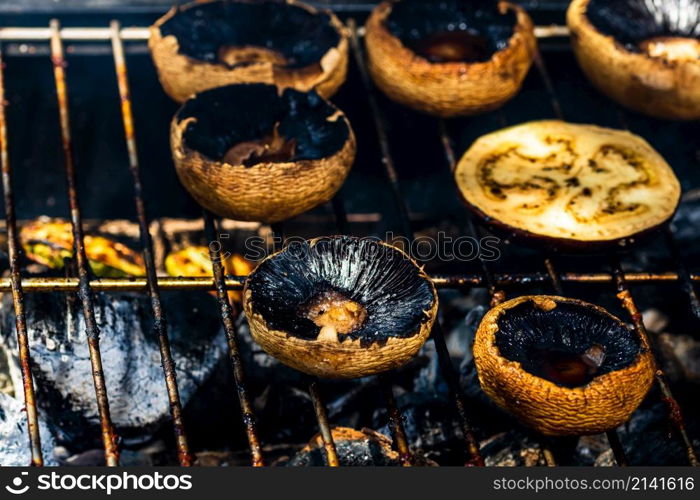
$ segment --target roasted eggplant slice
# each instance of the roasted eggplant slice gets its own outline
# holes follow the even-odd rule
[[[604,93],[628,108],[662,118],[692,120],[700,118],[700,0],[667,0],[661,1],[639,0],[574,0],[568,9],[567,21],[572,34],[571,38],[574,51],[583,70],[592,83]]]
[[[213,276],[212,264],[210,258],[209,248],[202,246],[190,246],[176,252],[170,253],[165,260],[165,267],[168,274],[175,277],[192,277]],[[253,264],[240,255],[233,254],[226,257],[223,261],[224,268],[226,273],[233,276],[246,276],[253,270]],[[235,302],[240,302],[242,294],[238,291],[230,291],[228,294],[230,299]]]
[[[205,3],[195,2],[172,9],[152,26],[149,45],[161,82],[166,92],[178,102],[182,102],[194,94],[212,88],[238,83],[264,83],[277,85],[280,89],[293,88],[304,92],[314,89],[324,97],[331,97],[345,81],[348,61],[348,41],[342,23],[329,11],[321,11],[300,2],[272,0],[219,0]]]
[[[517,93],[532,63],[536,48],[533,24],[525,11],[520,7],[507,2],[445,0],[430,2],[422,0],[402,0],[397,2],[385,1],[375,8],[366,25],[366,43],[371,74],[378,87],[395,101],[424,112],[445,117],[476,114],[499,107]]]
[[[208,90],[187,101],[174,117],[171,128],[171,146],[176,169],[181,181],[198,203],[218,215],[244,221],[276,222],[295,216],[331,199],[344,182],[355,157],[355,138],[349,123],[341,111],[314,92],[302,93],[288,88],[280,96],[275,87],[261,84],[242,84]]]
[[[22,226],[20,233],[20,240],[26,255],[29,259],[53,269],[60,269],[64,267],[64,260],[73,258],[74,246],[73,236],[70,223],[60,219],[41,218]],[[125,245],[114,240],[98,235],[85,235],[84,240],[86,254],[92,270],[96,276],[116,278],[130,276],[145,276],[145,268],[142,256]]]
[[[331,431],[338,457],[341,466],[397,466],[401,465],[398,453],[392,450],[391,440],[378,432],[368,429],[357,430],[345,427],[333,427]],[[318,434],[312,438],[308,444],[293,457],[287,464],[288,466],[299,467],[328,466],[322,436]]]
[[[526,296],[507,301],[487,313],[478,329],[474,345],[474,358],[482,388],[495,402],[527,425],[547,435],[578,435],[599,433],[616,427],[626,421],[645,397],[653,381],[655,366],[648,346],[642,344],[638,336],[621,321],[600,307],[577,300],[551,296]]]
[[[281,251],[265,259],[248,277],[244,290],[244,307],[253,338],[270,354],[289,366],[309,374],[332,378],[349,378],[366,376],[403,365],[415,355],[428,337],[436,315],[438,300],[434,285],[418,265],[400,250],[375,240],[338,236],[293,243]]]
[[[455,172],[456,183],[466,204],[487,223],[510,234],[539,240],[556,247],[585,248],[630,243],[634,238],[665,224],[674,214],[680,199],[680,184],[669,165],[645,140],[628,132],[556,121],[529,122],[480,137],[463,156]]]
[[[31,454],[28,437],[26,410],[22,402],[0,391],[0,467],[25,467],[31,464]],[[44,465],[53,466],[59,465],[54,456],[54,440],[49,428],[42,418],[39,422],[39,432],[41,439],[41,448]]]

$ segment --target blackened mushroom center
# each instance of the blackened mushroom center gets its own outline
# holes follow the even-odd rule
[[[592,306],[582,303],[556,302],[550,300],[540,303],[527,301],[505,311],[497,320],[496,345],[504,358],[521,364],[522,369],[538,377],[543,378],[563,387],[577,387],[584,386],[599,376],[626,368],[634,363],[641,349],[639,339],[622,322]]]
[[[517,17],[512,10],[504,10],[499,7],[499,2],[491,0],[473,0],[468,2],[459,0],[426,1],[422,0],[402,0],[394,4],[386,22],[387,27],[390,33],[416,54],[434,63],[459,62],[472,63],[489,61],[495,53],[506,48],[517,24]]]
[[[191,118],[183,133],[183,143],[189,148],[213,160],[250,167],[263,162],[271,163],[321,159],[331,157],[342,149],[350,136],[348,123],[335,107],[323,99],[314,91],[304,93],[288,88],[280,95],[276,86],[261,84],[238,84],[208,90],[198,94],[186,102],[176,116],[177,123]]]
[[[475,62],[488,60],[490,53],[487,39],[475,32],[463,31],[455,32],[440,32],[431,34],[414,42],[412,48],[415,52],[430,61],[438,63],[453,62]]]
[[[276,0],[258,1],[223,0],[204,3],[195,3],[184,6],[160,27],[163,37],[171,35],[177,39],[179,53],[207,63],[217,63],[232,67],[258,62],[271,62],[276,65],[296,69],[319,64],[325,54],[340,42],[340,35],[333,25],[329,14],[322,12],[313,12],[292,3]]]

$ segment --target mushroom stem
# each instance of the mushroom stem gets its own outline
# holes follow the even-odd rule
[[[598,344],[594,344],[581,356],[581,360],[594,372],[601,367],[605,359],[606,355],[604,347]]]
[[[338,333],[335,327],[331,325],[326,325],[321,328],[319,334],[317,338],[318,341],[328,343],[338,343]]]

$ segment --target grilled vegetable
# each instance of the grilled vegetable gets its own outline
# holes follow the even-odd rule
[[[353,132],[344,114],[313,91],[305,94],[289,88],[280,95],[272,85],[230,85],[206,91],[187,101],[174,117],[171,128],[171,146],[178,177],[198,203],[221,216],[247,221],[276,222],[293,217],[330,200],[342,185],[354,160],[356,146]]]
[[[64,261],[73,257],[74,247],[73,236],[70,223],[60,219],[40,218],[23,226],[20,232],[20,240],[25,253],[29,259],[53,269],[59,269],[64,267]],[[141,276],[145,275],[145,267],[142,257],[124,244],[101,236],[93,235],[85,235],[84,240],[86,254],[93,272],[99,277],[112,277]]]
[[[415,355],[428,337],[436,315],[438,300],[434,285],[418,265],[400,250],[374,240],[340,236],[317,239],[291,245],[266,259],[248,276],[244,290],[244,307],[253,338],[270,354],[289,366],[309,374],[333,378],[349,378],[365,376],[403,365]]]
[[[573,0],[568,10],[567,19],[574,51],[585,74],[594,85],[614,100],[631,109],[662,118],[692,120],[700,118],[700,0],[620,0],[613,2],[605,0]]]
[[[314,89],[324,97],[331,97],[345,81],[348,62],[348,42],[342,23],[330,11],[319,11],[312,7],[297,1],[252,0],[220,0],[204,3],[195,2],[172,9],[152,26],[149,45],[161,82],[166,92],[177,101],[182,102],[194,94],[213,88],[238,83],[257,83],[276,84],[280,89],[293,88],[304,92]]]
[[[424,112],[445,117],[475,114],[497,108],[510,99],[518,92],[532,63],[536,48],[533,24],[526,12],[520,7],[507,2],[454,0],[437,2],[427,2],[423,0],[402,0],[397,2],[385,1],[375,8],[366,25],[366,42],[371,75],[379,88],[395,101]]]
[[[616,427],[625,422],[645,397],[653,381],[655,366],[650,350],[624,323],[601,308],[579,300],[550,296],[524,296],[503,303],[487,313],[477,331],[474,346],[474,357],[481,387],[494,401],[527,425],[547,435],[574,435],[599,433]]]
[[[463,156],[455,171],[456,183],[468,207],[489,224],[510,234],[569,249],[630,243],[637,237],[667,223],[674,214],[680,199],[680,184],[666,161],[643,139],[627,132],[586,125],[578,125],[555,121],[539,121],[508,128],[479,138]]]
[[[208,247],[200,246],[191,246],[170,254],[166,257],[165,266],[167,273],[172,276],[186,276],[190,277],[207,276],[212,276],[212,264],[210,258]],[[243,257],[237,254],[233,254],[224,259],[223,263],[226,274],[237,276],[247,276],[253,268],[253,265]],[[237,302],[241,301],[241,293],[237,291],[230,291],[228,294],[231,300]]]

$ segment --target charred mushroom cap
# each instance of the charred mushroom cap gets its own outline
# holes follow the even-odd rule
[[[216,214],[233,219],[271,223],[293,217],[331,199],[344,182],[355,157],[355,138],[349,123],[343,113],[313,91],[304,93],[289,88],[278,95],[276,87],[262,84],[240,84],[208,90],[187,101],[176,114],[171,124],[171,146],[178,177],[198,203]]]
[[[270,354],[286,364],[308,374],[332,378],[349,378],[366,376],[400,366],[412,358],[428,338],[436,314],[438,301],[435,287],[420,267],[408,256],[396,248],[373,239],[361,239],[345,236],[337,236],[291,243],[287,248],[267,258],[249,275],[244,288],[244,307],[253,338]]]
[[[691,120],[700,118],[700,0],[666,0],[662,2],[646,0],[621,0],[613,2],[602,0],[574,0],[570,5],[567,15],[574,51],[583,70],[593,84],[610,97],[628,108],[662,118]]]
[[[503,129],[479,138],[463,156],[455,171],[456,184],[466,205],[488,224],[511,235],[569,250],[603,248],[630,243],[637,237],[661,226],[671,219],[679,203],[681,191],[680,184],[669,165],[644,139],[627,132],[587,125],[571,124],[559,121],[537,121]]]
[[[391,442],[386,436],[370,429],[357,430],[345,427],[334,427],[331,431],[341,466],[397,466],[401,464],[399,454],[392,449]],[[322,436],[318,434],[287,463],[288,466],[327,466],[327,461]]]
[[[518,6],[505,2],[444,0],[433,2],[418,0],[402,0],[398,2],[385,1],[375,8],[366,25],[366,41],[371,75],[378,87],[392,99],[402,104],[427,113],[445,117],[475,114],[497,108],[517,93],[531,65],[536,48],[533,24],[525,11]]]
[[[495,402],[527,425],[547,435],[578,435],[598,433],[615,427],[626,421],[644,398],[652,384],[654,373],[654,362],[650,351],[624,323],[601,308],[579,300],[550,296],[524,296],[505,302],[487,313],[478,329],[474,345],[474,356],[480,382],[483,389]]]
[[[74,240],[70,222],[60,219],[54,219],[43,217],[25,224],[20,230],[20,241],[26,256],[33,261],[53,269],[62,269],[65,264],[65,260],[73,257],[74,249]],[[84,236],[85,252],[92,270],[97,277],[112,278],[131,276],[144,276],[146,272],[144,263],[141,255],[122,243],[103,236],[89,234]]]
[[[294,88],[301,91],[317,90],[324,98],[333,95],[346,79],[348,59],[348,41],[342,24],[332,13],[317,10],[300,2],[280,0],[221,0],[204,3],[196,2],[172,9],[152,26],[149,45],[161,82],[166,92],[177,101],[182,102],[194,94],[208,89],[236,83],[261,83],[274,84],[281,88]]]

